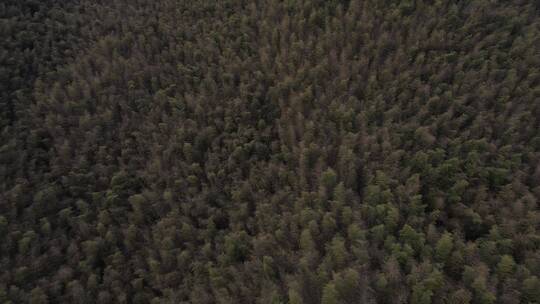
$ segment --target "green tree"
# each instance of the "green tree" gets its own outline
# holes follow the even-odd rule
[[[30,294],[30,300],[29,300],[31,304],[48,304],[49,302],[48,298],[44,291],[39,287],[33,288]]]
[[[432,303],[432,300],[433,292],[427,288],[422,284],[418,284],[413,287],[412,292],[411,298],[410,300],[412,304],[428,304]]]
[[[436,245],[435,252],[435,257],[437,261],[445,263],[448,261],[453,247],[453,242],[452,235],[449,233],[445,233],[439,240]]]
[[[530,303],[540,303],[540,279],[536,276],[531,276],[523,281],[522,288],[522,292],[523,300]]]
[[[334,283],[328,283],[323,289],[322,297],[321,300],[321,304],[338,304],[339,302],[338,293],[336,289],[336,287]]]
[[[329,192],[333,191],[335,186],[337,185],[337,180],[338,182],[337,176],[335,172],[332,168],[329,168],[321,174],[321,183],[325,188],[328,192]]]
[[[513,272],[515,268],[516,264],[512,256],[508,255],[503,255],[497,265],[497,273],[500,278],[504,279],[509,277]]]
[[[289,289],[288,295],[289,299],[289,303],[292,304],[302,304],[303,302],[301,297],[299,293],[293,289]]]

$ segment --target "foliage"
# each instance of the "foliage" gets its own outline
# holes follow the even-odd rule
[[[221,1],[119,0],[115,1],[3,0],[0,7],[0,303],[540,303],[540,209],[540,59],[539,6],[533,1],[386,1],[369,0]]]

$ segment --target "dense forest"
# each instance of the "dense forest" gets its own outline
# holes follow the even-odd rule
[[[190,303],[321,304],[384,303],[443,304],[540,303],[540,2],[528,0],[192,0],[1,0],[0,5],[0,303]]]

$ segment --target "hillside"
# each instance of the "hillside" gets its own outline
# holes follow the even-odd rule
[[[540,303],[540,2],[521,0],[504,1],[376,0],[253,0],[114,0],[2,0],[0,10],[0,303],[262,303],[318,304],[387,303],[440,304]]]

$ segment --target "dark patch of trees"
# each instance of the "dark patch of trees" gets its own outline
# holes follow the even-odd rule
[[[287,1],[131,1],[5,1],[0,4],[0,297],[1,303],[416,303],[540,303],[540,102],[539,10],[532,1],[358,1],[291,0]]]

